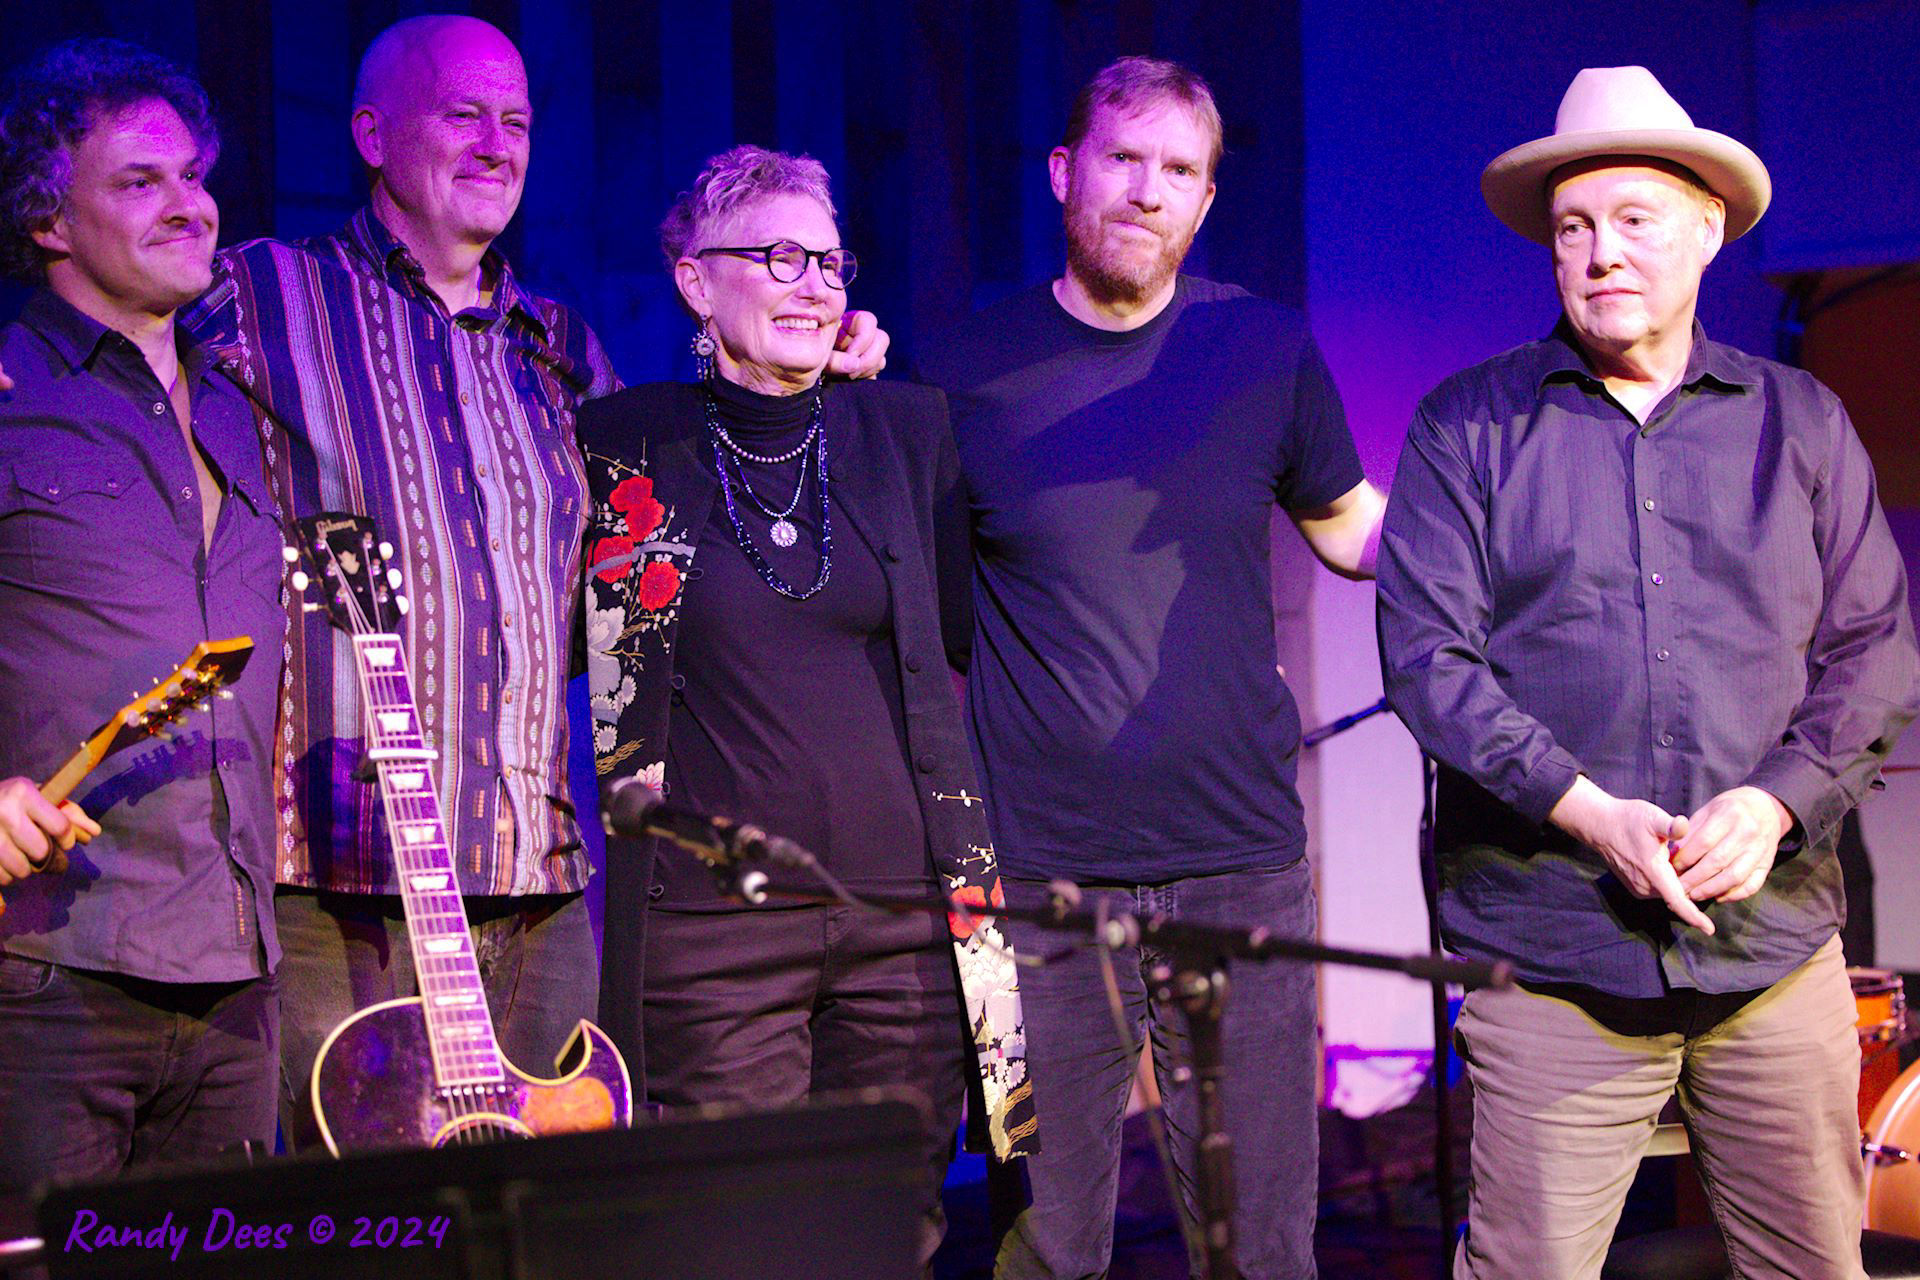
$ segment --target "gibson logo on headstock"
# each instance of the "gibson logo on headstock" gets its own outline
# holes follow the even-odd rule
[[[352,519],[317,517],[312,522],[313,532],[320,538],[330,538],[333,534],[343,531],[353,532],[356,527]]]

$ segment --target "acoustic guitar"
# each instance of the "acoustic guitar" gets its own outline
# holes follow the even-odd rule
[[[436,755],[422,733],[397,623],[408,607],[391,550],[366,517],[331,513],[299,521],[303,544],[287,557],[309,565],[290,576],[296,592],[320,583],[319,599],[306,602],[350,635],[364,714],[367,757],[377,775],[420,994],[363,1008],[332,1029],[312,1068],[311,1095],[322,1138],[335,1155],[382,1148],[443,1145],[611,1128],[632,1123],[631,1085],[625,1063],[606,1033],[582,1019],[556,1060],[557,1078],[533,1078],[505,1059],[497,1043],[431,772]]]
[[[251,638],[243,636],[224,640],[199,642],[181,665],[145,693],[138,694],[95,729],[49,781],[38,787],[42,795],[56,807],[66,801],[81,781],[109,755],[147,737],[167,738],[167,729],[190,711],[204,709],[210,697],[232,698],[226,687],[238,679],[252,652]],[[42,870],[56,875],[68,869],[68,854],[55,848]],[[5,914],[4,900],[0,900],[0,914]]]

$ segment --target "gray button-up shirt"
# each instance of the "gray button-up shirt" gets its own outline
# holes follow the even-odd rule
[[[1836,397],[1808,374],[1696,337],[1683,381],[1639,424],[1587,369],[1564,328],[1446,380],[1417,409],[1394,483],[1381,548],[1378,625],[1389,701],[1442,769],[1439,817],[1443,929],[1448,945],[1471,958],[1510,958],[1526,979],[1577,984],[1624,997],[1655,997],[1677,987],[1724,993],[1766,987],[1804,961],[1845,919],[1835,847],[1841,817],[1858,802],[1920,700],[1920,671],[1901,560],[1876,499],[1870,462]],[[1595,855],[1544,821],[1581,772],[1609,792],[1687,815],[1724,790],[1747,783],[1774,793],[1798,819],[1761,892],[1739,903],[1701,904],[1717,927],[1712,938],[1677,923],[1662,901],[1632,898]]]
[[[256,649],[231,699],[181,721],[171,742],[152,739],[109,755],[73,796],[103,826],[102,836],[72,852],[67,873],[40,873],[6,889],[0,948],[21,956],[169,982],[233,981],[264,975],[280,958],[272,915],[274,814],[269,772],[276,692],[285,639],[280,528],[270,502],[250,409],[190,346],[182,351],[182,375],[190,384],[194,435],[228,488],[208,550],[194,470],[170,400],[135,345],[42,290],[0,335],[0,363],[17,384],[0,398],[0,774],[46,780],[108,715],[180,664],[198,641],[249,635]]]

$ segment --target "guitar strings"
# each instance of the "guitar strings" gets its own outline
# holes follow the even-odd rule
[[[487,1138],[498,1140],[512,1135],[505,1127],[490,1119],[478,1125],[459,1123],[471,1119],[485,1103],[474,1097],[469,1086],[443,1086],[440,1095],[454,1123],[452,1141],[465,1145]],[[434,820],[439,838],[436,843],[444,850],[444,823],[435,800],[428,812],[416,812],[413,806],[427,803],[420,795],[394,796],[385,776],[390,763],[381,761],[375,765],[381,777],[383,799],[396,815],[408,821]],[[347,583],[347,576],[330,544],[321,541],[336,576],[355,636],[380,634]],[[395,695],[403,691],[392,688],[403,679],[397,674],[384,676],[369,672],[355,662],[369,684],[368,694]],[[402,873],[440,870],[431,866],[407,867],[408,853],[399,839],[395,823],[390,821],[389,840]],[[416,953],[417,984],[421,989],[422,1013],[424,1022],[428,1001],[429,957],[422,951]],[[376,746],[385,745],[376,717],[368,715],[368,731]],[[481,1006],[487,1039],[493,1040],[490,1010],[483,1000]],[[430,1035],[429,1054],[437,1069],[442,1057],[440,1046],[432,1043]],[[376,589],[370,560],[363,559],[369,588]],[[467,1047],[457,1051],[465,1057],[483,1056]],[[497,1064],[501,1060],[496,1042],[491,1059]],[[417,737],[418,708],[414,708],[413,722]],[[453,892],[457,904],[459,892],[456,877]],[[466,945],[471,948],[471,934],[468,928]],[[407,688],[407,703],[412,707],[411,692]],[[457,912],[465,922],[463,905]],[[372,548],[363,545],[363,554]]]

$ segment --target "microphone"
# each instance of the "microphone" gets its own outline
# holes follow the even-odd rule
[[[756,826],[671,805],[655,789],[636,777],[628,777],[613,784],[603,806],[603,824],[609,833],[631,839],[661,837],[690,852],[714,868],[763,863],[806,871],[817,865],[814,856],[796,842],[768,833]]]

